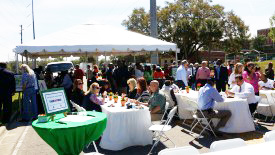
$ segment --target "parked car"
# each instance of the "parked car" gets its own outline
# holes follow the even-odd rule
[[[45,70],[47,70],[53,72],[53,73],[58,72],[69,70],[74,68],[74,66],[72,62],[51,62],[50,64],[49,62],[45,68]]]

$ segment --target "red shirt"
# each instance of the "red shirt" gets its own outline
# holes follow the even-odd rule
[[[155,71],[153,75],[153,78],[156,79],[163,79],[164,77],[164,73],[162,71],[160,72]]]
[[[79,79],[83,80],[84,72],[80,69],[75,69],[74,73],[74,77],[75,79]]]

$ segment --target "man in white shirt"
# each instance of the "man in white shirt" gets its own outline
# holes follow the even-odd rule
[[[267,78],[266,79],[266,75],[264,74],[262,74],[261,77],[261,81],[258,82],[258,83],[260,87],[260,89],[269,90],[273,88],[274,88],[274,81]]]
[[[247,101],[249,105],[249,107],[251,114],[252,115],[255,111],[257,107],[258,103],[256,99],[254,89],[252,85],[248,83],[244,82],[242,75],[237,75],[235,78],[236,82],[237,86],[236,84],[230,91],[227,90],[226,92],[227,96],[235,97],[245,99],[247,99]]]
[[[188,67],[188,63],[187,60],[183,60],[182,63],[181,67],[180,65],[178,69],[177,68],[176,77],[176,82],[179,87],[185,89],[185,86],[188,86],[188,75],[187,71]]]

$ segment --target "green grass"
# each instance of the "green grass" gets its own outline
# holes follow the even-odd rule
[[[19,103],[18,96],[19,98],[19,93],[15,93],[12,98],[12,102],[13,104],[12,109],[12,113],[14,113],[14,112],[19,110]],[[20,97],[21,99],[22,100],[22,93]],[[22,105],[22,101],[21,102]]]
[[[275,60],[268,60],[266,61],[260,62],[256,62],[257,66],[258,64],[260,68],[261,66],[261,70],[263,73],[269,62],[272,62],[274,64],[275,64]]]

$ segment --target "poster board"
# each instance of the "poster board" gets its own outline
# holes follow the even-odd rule
[[[55,89],[50,89],[42,91],[40,91],[40,93],[42,101],[46,115],[51,115],[60,113],[70,111],[70,110],[67,98],[65,92],[64,88],[53,88]]]
[[[16,92],[21,92],[22,90],[22,75],[16,74],[18,75],[14,75],[16,86]]]
[[[47,90],[47,86],[44,80],[38,80],[38,84],[39,88],[40,91],[44,91]]]

